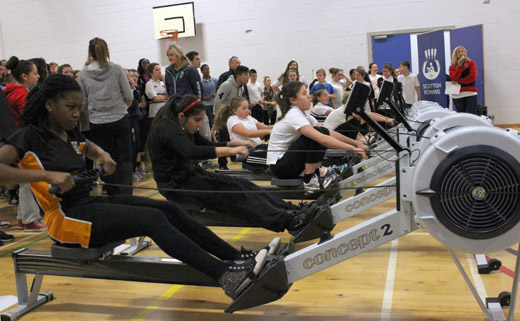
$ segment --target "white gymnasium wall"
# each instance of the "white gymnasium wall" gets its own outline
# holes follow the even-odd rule
[[[199,50],[204,63],[209,63],[214,77],[227,69],[227,59],[233,55],[239,56],[243,64],[258,70],[260,75],[279,76],[290,59],[298,60],[302,74],[310,81],[313,71],[319,68],[340,67],[346,70],[361,65],[368,65],[367,33],[384,31],[453,25],[457,27],[484,24],[484,33],[487,105],[496,117],[495,124],[520,123],[520,107],[515,95],[520,62],[520,0],[491,0],[491,4],[483,4],[483,0],[328,0],[231,0],[227,1],[209,0],[195,0],[195,11],[197,26],[197,37],[178,40],[185,50]],[[43,57],[48,61],[70,64],[78,70],[86,60],[88,40],[96,36],[104,38],[109,44],[112,61],[129,68],[136,68],[139,58],[146,57],[164,66],[168,63],[164,55],[164,48],[153,36],[152,7],[177,3],[173,0],[0,0],[0,54],[7,58],[13,54],[22,58]]]

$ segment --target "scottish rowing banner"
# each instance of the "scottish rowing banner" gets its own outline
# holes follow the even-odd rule
[[[447,107],[447,101],[445,93],[446,70],[444,38],[444,30],[437,31],[423,34],[417,36],[417,41],[419,64],[418,76],[421,89],[421,99],[424,100],[433,101],[437,102],[444,107]]]

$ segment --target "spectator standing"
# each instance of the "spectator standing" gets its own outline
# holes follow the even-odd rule
[[[402,83],[403,89],[403,97],[405,101],[408,105],[412,105],[416,101],[421,99],[420,84],[418,80],[417,76],[409,71],[410,65],[409,61],[402,61],[399,68],[401,74],[397,76],[398,81]],[[415,98],[417,93],[417,99]]]
[[[378,79],[382,77],[382,76],[377,73],[378,71],[378,65],[373,62],[369,64],[369,68],[368,76],[370,80],[372,86],[374,90],[374,97],[376,100],[379,96],[379,89],[377,85],[377,83]]]
[[[21,116],[24,112],[27,98],[29,97],[29,89],[36,86],[40,77],[36,65],[30,61],[26,60],[20,60],[14,56],[7,61],[6,67],[10,70],[14,82],[6,85],[4,92],[7,98],[9,108],[15,122],[17,128],[22,128]],[[41,220],[40,209],[36,202],[28,184],[20,184],[18,195],[19,202],[17,211],[18,227],[23,229],[27,232],[38,232],[46,230],[44,223]],[[10,194],[13,195],[13,190],[17,187],[9,187]]]
[[[204,93],[203,102],[206,108],[206,114],[208,117],[211,127],[213,124],[213,110],[214,100],[216,95],[217,79],[210,75],[210,68],[207,64],[201,65],[202,81],[203,91]]]
[[[109,195],[115,195],[119,194],[132,195],[132,149],[130,124],[127,109],[132,104],[133,96],[126,74],[121,66],[109,61],[110,57],[107,44],[103,39],[95,37],[89,41],[88,54],[88,60],[80,73],[79,84],[84,95],[83,109],[88,111],[90,129],[89,138],[110,154],[117,164],[114,174],[104,177],[105,182],[124,185],[129,187],[107,186],[106,190]]]
[[[63,74],[72,77],[74,77],[73,73],[73,69],[70,64],[63,64],[58,67],[58,74]]]
[[[209,117],[206,115],[204,118],[202,125],[198,129],[202,136],[208,140],[211,140],[211,127]],[[197,70],[201,67],[201,59],[199,53],[195,51],[191,51],[186,54],[186,56],[190,62],[191,66]],[[201,90],[203,93],[203,90],[202,81],[199,73],[197,72],[201,86]],[[204,94],[201,94],[201,98],[199,99],[203,100]]]
[[[271,85],[271,78],[268,76],[264,76],[264,88],[263,93],[264,97],[263,106],[263,118],[264,124],[269,125],[275,125],[276,121],[277,110],[276,109],[275,92]],[[268,139],[268,136],[265,138]]]
[[[50,62],[49,64],[49,68],[50,72],[49,74],[57,74],[58,72],[58,67],[59,67],[58,63],[54,62]]]
[[[218,79],[217,84],[217,91],[220,86],[223,83],[233,74],[236,68],[237,67],[241,65],[241,62],[239,58],[235,56],[233,56],[228,60],[229,70],[221,74]]]
[[[263,118],[262,105],[264,97],[260,82],[257,82],[257,77],[258,77],[257,73],[255,69],[250,69],[249,74],[249,81],[247,84],[247,86],[250,98],[251,112],[251,116],[259,122],[263,122]]]
[[[294,60],[291,60],[288,64],[285,71],[276,79],[272,86],[273,86],[273,90],[277,93],[281,92],[282,87],[288,83],[294,81],[299,81],[307,85],[307,82],[304,76],[300,74],[298,67],[298,63]],[[290,79],[289,74],[293,69],[296,73],[297,77],[293,80]]]
[[[478,73],[475,61],[471,60],[467,55],[467,51],[464,47],[458,46],[453,51],[451,63],[449,70],[450,77],[452,82],[461,86],[459,94],[452,94],[453,102],[457,112],[465,112],[474,114],[478,114],[478,105],[476,81],[477,75]]]

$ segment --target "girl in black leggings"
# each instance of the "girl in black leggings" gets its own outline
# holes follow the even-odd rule
[[[197,165],[199,161],[224,156],[241,154],[247,157],[249,141],[232,141],[215,143],[207,140],[198,133],[197,128],[201,126],[205,108],[202,102],[193,95],[183,96],[172,96],[155,118],[148,137],[148,147],[151,158],[154,177],[162,195],[168,199],[177,203],[199,205],[207,209],[235,215],[241,219],[273,231],[280,232],[285,230],[296,231],[303,227],[310,218],[306,211],[300,212],[296,206],[266,192],[261,188],[245,179],[209,172]],[[219,193],[206,193],[209,189]]]
[[[365,156],[365,149],[367,148],[364,144],[321,126],[312,116],[308,116],[305,112],[310,109],[311,97],[308,93],[306,87],[303,83],[296,81],[284,86],[277,97],[277,101],[281,111],[281,115],[272,130],[268,148],[267,161],[275,175],[280,178],[287,179],[297,178],[304,171],[303,186],[306,191],[312,192],[320,189],[318,173],[327,147],[349,151]]]
[[[112,174],[116,166],[110,155],[84,137],[76,127],[83,96],[77,82],[65,75],[51,75],[41,86],[30,93],[24,116],[26,127],[14,133],[0,150],[0,184],[13,183],[29,183],[45,214],[44,219],[51,238],[60,244],[76,244],[83,247],[96,247],[138,236],[149,236],[167,254],[188,264],[218,281],[228,295],[235,296],[249,281],[249,276],[257,274],[265,262],[266,249],[262,250],[257,254],[250,251],[238,251],[202,225],[187,215],[173,203],[129,196],[89,197],[89,184],[75,186],[71,176],[85,171],[84,155],[103,165],[105,173]],[[58,198],[48,192],[49,184],[58,185],[62,191]],[[17,162],[22,169],[12,168],[8,165]]]

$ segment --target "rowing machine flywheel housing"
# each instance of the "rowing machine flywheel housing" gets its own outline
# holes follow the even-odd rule
[[[505,130],[488,126],[459,127],[448,131],[441,131],[431,138],[431,145],[417,161],[412,178],[412,201],[418,223],[428,230],[431,235],[449,247],[472,253],[486,253],[504,249],[520,241],[520,156],[520,134],[513,130]]]

